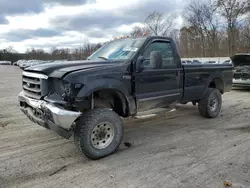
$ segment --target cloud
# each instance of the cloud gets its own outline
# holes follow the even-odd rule
[[[8,24],[8,22],[6,18],[6,16],[20,15],[27,14],[33,14],[40,13],[44,11],[46,6],[51,5],[58,5],[56,4],[62,5],[66,5],[64,6],[71,5],[82,5],[88,3],[95,2],[95,0],[0,0],[0,14],[1,12],[0,19],[0,24]]]
[[[5,0],[0,0],[0,10],[1,14],[8,15],[13,15],[25,13],[38,13],[43,11],[44,9],[43,5],[42,0]]]
[[[93,12],[88,14],[86,13],[79,14],[74,16],[66,16],[58,17],[53,20],[52,21],[52,25],[59,29],[68,30],[74,30],[83,31],[87,29],[97,28],[101,29],[103,28],[107,28],[116,27],[123,24],[128,24],[136,21],[135,17],[126,16],[121,14],[116,13],[116,12],[103,11],[98,13],[97,12]]]
[[[4,16],[0,15],[0,25],[4,25],[9,23],[9,22]]]
[[[99,29],[92,29],[85,31],[85,34],[90,37],[102,38],[103,37],[108,37],[108,33],[109,34],[106,30],[105,32]]]
[[[96,2],[95,6],[90,6],[86,9],[73,15],[60,15],[50,19],[50,24],[53,28],[57,30],[70,31],[77,31],[83,33],[91,38],[111,38],[117,36],[124,35],[128,35],[131,31],[135,23],[143,22],[150,13],[157,11],[165,14],[177,12],[185,4],[179,5],[180,0],[175,1],[165,0],[127,0],[126,3],[115,4],[115,1],[111,0],[105,0],[108,2],[106,6],[99,0],[100,3]]]
[[[109,40],[111,38],[129,34],[134,25],[143,22],[149,14],[155,11],[160,12],[165,14],[179,12],[189,0],[185,2],[182,0],[128,0],[124,1],[112,0],[0,0],[0,38],[4,39],[6,43],[0,42],[0,48],[7,46],[11,44],[19,49],[32,46],[36,47],[48,48],[53,45],[60,46],[76,46],[81,44],[87,40],[92,43],[95,43]]]
[[[0,14],[1,12],[0,19],[0,24],[7,24],[9,23],[7,19],[6,20],[6,16],[12,15],[16,15],[30,13],[38,13],[43,11],[44,9],[44,7],[42,3],[42,0],[4,0],[0,0]]]
[[[44,0],[45,5],[46,4],[57,3],[61,5],[80,5],[92,2],[95,2],[95,0]]]
[[[1,14],[10,15],[14,15],[26,13],[39,13],[44,11],[45,7],[45,5],[48,5],[56,3],[62,5],[80,5],[92,2],[95,2],[95,0],[0,0],[0,12]]]
[[[23,41],[27,39],[34,38],[38,37],[43,38],[57,36],[62,34],[61,32],[48,29],[38,28],[40,29],[33,30],[27,29],[23,29],[13,30],[9,32],[2,34],[2,38],[3,37],[9,41],[14,42],[19,42]]]
[[[163,13],[171,13],[175,11],[178,7],[178,3],[166,3],[166,1],[158,0],[144,0],[143,2],[141,1],[131,2],[130,4],[124,5],[115,9],[105,9],[91,8],[81,13],[74,15],[65,15],[56,17],[51,19],[51,25],[57,29],[70,30],[84,31],[94,29],[96,28],[101,29],[105,29],[114,28],[118,27],[122,25],[127,25],[136,22],[144,21],[147,16],[151,13],[156,10]]]
[[[133,27],[135,26],[142,25],[139,23],[135,22],[132,24],[123,24],[118,26],[118,27],[105,28],[101,28],[95,27],[97,28],[91,28],[84,30],[84,33],[87,37],[92,38],[103,38],[110,39],[116,37],[122,36],[126,36],[130,34],[131,32]]]

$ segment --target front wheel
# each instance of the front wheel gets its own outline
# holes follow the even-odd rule
[[[91,159],[98,159],[109,155],[115,152],[119,146],[121,142],[123,135],[123,123],[121,119],[118,114],[111,110],[107,109],[98,108],[92,110],[87,113],[76,122],[76,128],[74,132],[74,141],[76,146],[80,151],[82,153],[87,157]]]
[[[222,104],[222,99],[221,94],[218,89],[212,88],[208,88],[207,92],[203,98],[199,101],[198,108],[200,113],[203,117],[210,118],[214,118],[218,116],[220,112]]]

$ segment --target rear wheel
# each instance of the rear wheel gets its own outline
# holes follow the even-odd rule
[[[121,142],[123,135],[123,123],[121,119],[118,114],[113,111],[109,109],[94,109],[89,111],[86,115],[80,118],[76,123],[76,128],[74,134],[74,141],[76,146],[80,151],[82,153],[87,157],[91,159],[98,159],[109,155],[115,152],[119,146]]]
[[[222,104],[222,99],[221,94],[218,89],[212,88],[208,88],[207,92],[205,95],[199,102],[198,108],[201,115],[207,118],[214,118],[218,116],[220,112]]]

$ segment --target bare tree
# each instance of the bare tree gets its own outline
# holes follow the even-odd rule
[[[174,17],[171,15],[165,15],[161,13],[157,12],[153,12],[147,17],[144,23],[146,27],[152,34],[156,35],[160,35],[164,36],[169,35],[173,28],[174,22]]]
[[[173,39],[176,44],[178,50],[180,50],[180,39],[179,41],[180,35],[180,30],[176,29],[174,29],[170,32],[169,36]]]
[[[244,48],[244,52],[248,52],[249,54],[250,50],[250,13],[248,18],[246,18],[246,22],[244,22],[245,24],[244,23],[241,29],[241,32],[239,38],[240,36],[240,44],[242,45],[241,48]]]
[[[143,36],[145,34],[150,34],[151,33],[149,29],[147,27],[143,26],[136,26],[132,28],[134,29],[133,30],[130,34],[130,35],[135,36]]]
[[[182,56],[189,57],[196,57],[203,56],[205,55],[205,51],[204,48],[202,48],[203,41],[199,34],[198,32],[197,34],[197,30],[195,27],[189,26],[191,27],[183,27],[180,31],[180,52]]]
[[[250,41],[250,13],[249,16],[247,20],[246,24],[243,30],[243,33],[244,37]]]
[[[102,46],[103,45],[99,43],[95,44],[92,44],[86,41],[84,44],[77,48],[72,49],[71,59],[76,60],[83,60],[85,59]]]
[[[188,31],[187,33],[188,28],[186,27],[184,27],[180,29],[180,34],[179,38],[180,42],[179,46],[180,48],[180,53],[182,56],[189,57],[189,46],[188,35]]]
[[[213,0],[203,0],[205,1],[194,0],[188,5],[184,11],[183,16],[184,18],[192,29],[188,30],[193,38],[194,41],[200,41],[200,45],[201,51],[202,56],[208,55],[210,56],[214,56],[218,55],[219,43],[219,38],[221,26],[220,19],[219,19],[217,7]]]
[[[9,46],[6,50],[10,53],[16,53],[17,52],[14,48],[13,46]]]
[[[202,21],[203,28],[207,38],[207,41],[209,45],[210,56],[218,56],[219,50],[219,37],[220,33],[219,31],[221,26],[220,19],[218,15],[217,7],[213,0],[207,0],[203,2],[202,7],[202,13],[204,16],[203,23]]]
[[[227,23],[228,44],[229,51],[229,55],[232,55],[236,53],[236,34],[239,24],[239,22],[243,15],[245,15],[250,9],[250,4],[249,0],[218,0],[217,4],[221,11],[221,15],[226,19]]]
[[[81,58],[81,53],[79,48],[76,48],[72,50],[72,60],[80,60]]]
[[[185,31],[190,33],[190,36],[194,37],[193,38],[193,40],[197,40],[197,39],[201,41],[200,43],[201,55],[204,56],[205,56],[205,34],[203,28],[204,16],[202,12],[203,12],[203,7],[200,1],[196,0],[198,1],[192,1],[185,9],[182,15],[185,20],[186,20],[188,24],[192,29],[189,29]]]
[[[83,52],[85,56],[88,56],[92,54],[94,50],[94,46],[90,43],[89,42],[85,42],[84,47],[83,45],[84,52]]]
[[[9,47],[3,49],[3,50],[0,51],[3,53],[16,53],[16,50],[11,46],[7,46]]]

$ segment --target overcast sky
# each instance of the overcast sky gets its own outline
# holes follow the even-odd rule
[[[0,49],[11,46],[16,50],[23,53],[28,48],[41,48],[48,50],[54,47],[66,48],[77,47],[87,41],[94,43],[107,41],[111,38],[129,34],[132,27],[145,20],[148,14],[154,11],[165,13],[173,13],[177,15],[176,23],[176,27],[182,26],[181,12],[185,6],[186,0],[0,0]]]

